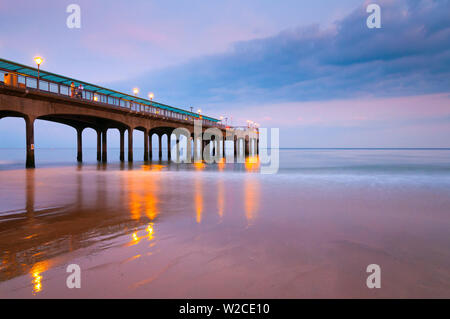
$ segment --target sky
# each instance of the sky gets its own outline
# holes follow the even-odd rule
[[[280,147],[450,147],[450,0],[341,0],[300,1],[296,0],[249,0],[245,1],[225,0],[106,1],[100,0],[72,1],[0,1],[0,57],[33,66],[33,57],[37,55],[44,57],[43,69],[130,93],[133,87],[139,87],[143,96],[152,91],[157,101],[184,108],[201,108],[204,114],[217,117],[223,116],[234,125],[243,125],[248,118],[263,126],[280,128]],[[75,138],[73,129],[57,124],[40,121],[36,124],[36,147],[65,147]],[[20,120],[7,118],[0,121],[0,148],[24,144],[24,125]],[[368,29],[366,7],[372,2],[381,6],[381,29]],[[81,6],[81,29],[68,29],[66,7],[73,2]],[[84,145],[95,146],[95,135],[90,133]],[[113,133],[112,145],[117,144],[117,134]]]

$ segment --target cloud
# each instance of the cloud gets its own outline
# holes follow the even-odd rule
[[[299,126],[306,127],[339,127],[343,128],[356,127],[363,129],[383,128],[393,126],[400,127],[420,123],[429,124],[450,123],[450,98],[448,94],[431,94],[402,97],[347,99],[338,100],[268,103],[251,106],[240,105],[240,120],[250,119],[264,126],[289,127],[295,127]],[[222,103],[219,107],[224,111],[227,105]]]
[[[222,54],[211,55],[195,59],[190,62],[146,74],[130,82],[142,83],[141,87],[154,91],[168,103],[184,103],[201,104],[229,102],[232,108],[232,103],[243,102],[255,104],[267,101],[276,101],[280,102],[339,99],[355,97],[380,96],[397,96],[446,92],[450,87],[450,1],[410,0],[391,1],[378,1],[382,9],[382,29],[368,29],[366,25],[366,4],[359,7],[350,14],[326,28],[315,25],[286,30],[274,36],[235,43],[232,50]],[[116,83],[120,87],[126,83]]]

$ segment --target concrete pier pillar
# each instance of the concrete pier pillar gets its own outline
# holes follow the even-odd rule
[[[158,153],[159,159],[160,160],[162,160],[162,135],[160,134],[158,134],[158,138],[159,144],[158,142],[159,151],[159,155]]]
[[[123,162],[125,161],[125,154],[124,156],[125,148],[125,136],[124,138],[125,130],[123,129],[121,129],[119,130],[120,134],[120,161]]]
[[[171,159],[171,133],[168,133],[167,136],[167,141],[168,161],[172,160]]]
[[[206,148],[208,141],[203,139],[202,142],[201,153],[203,157],[204,160],[207,156],[206,155]],[[209,154],[208,155],[209,157]]]
[[[101,131],[102,130],[98,129],[96,130],[97,134],[97,161],[101,161]]]
[[[148,149],[149,143],[149,139],[148,130],[144,130],[144,161],[148,161],[149,157],[149,153]]]
[[[102,133],[102,162],[105,163],[107,162],[107,129],[103,129],[101,135]]]
[[[133,162],[133,130],[134,129],[130,128],[128,130],[128,162]]]
[[[190,137],[187,137],[187,148],[186,159],[187,163],[191,163],[192,161],[192,137],[188,136]]]
[[[170,161],[172,157],[172,147],[171,142],[172,142],[170,137],[173,135],[169,133],[167,133],[167,159],[170,163]]]
[[[178,163],[180,159],[180,140],[177,136],[176,143],[176,159]]]
[[[35,168],[35,154],[34,149],[35,151],[34,138],[34,118],[30,119],[30,118],[26,119],[25,118],[26,124],[26,168]]]
[[[222,143],[222,158],[226,158],[226,142],[225,144],[226,141],[224,136]]]
[[[193,143],[193,152],[194,162],[196,162],[200,160],[198,149],[198,136],[197,138],[194,134]]]
[[[244,147],[245,157],[248,157],[249,156],[250,148],[250,143],[249,139],[244,139]]]
[[[152,161],[153,155],[152,149],[153,151],[152,138],[153,132],[151,131],[150,130],[148,135],[149,143],[149,160]]]
[[[77,160],[78,162],[82,162],[83,161],[82,146],[82,133],[84,129],[85,128],[76,128],[77,134]]]

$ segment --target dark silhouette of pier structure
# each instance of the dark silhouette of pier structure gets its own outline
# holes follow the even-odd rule
[[[128,161],[133,162],[133,131],[138,130],[144,132],[144,161],[152,160],[152,137],[155,133],[158,137],[158,153],[160,161],[163,155],[162,137],[167,134],[167,159],[172,159],[171,136],[175,129],[182,129],[186,132],[188,155],[197,159],[198,142],[202,150],[208,149],[215,156],[225,157],[225,140],[234,143],[233,151],[235,156],[257,154],[259,146],[259,133],[256,128],[243,130],[236,127],[225,126],[217,119],[154,101],[123,93],[64,76],[37,69],[0,58],[0,119],[6,117],[22,117],[26,124],[26,168],[35,168],[34,124],[36,120],[45,120],[72,126],[77,132],[77,161],[83,162],[82,133],[85,128],[93,128],[97,133],[97,161],[107,162],[107,129],[118,129],[120,133],[120,161],[125,161],[125,131],[128,135]],[[202,129],[200,136],[194,134],[194,123],[201,123]],[[75,94],[70,86],[73,82],[75,89],[81,84],[84,88],[79,94]],[[176,138],[176,152],[175,156],[179,156],[180,134]],[[215,134],[211,134],[211,128],[215,128]],[[189,151],[191,146],[193,142],[193,153]]]

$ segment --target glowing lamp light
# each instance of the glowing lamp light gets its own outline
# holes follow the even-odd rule
[[[42,62],[43,62],[43,58],[42,58],[38,56],[34,58],[35,63],[36,63],[39,67]]]
[[[200,113],[203,111],[200,109],[198,109],[197,112]]]
[[[93,100],[96,101],[98,101],[98,97],[96,96],[94,96]]]
[[[139,89],[137,88],[133,88],[133,94],[136,95],[139,93]]]
[[[148,96],[151,101],[154,97],[154,93],[150,92],[148,95]]]
[[[42,58],[38,56],[37,55],[34,59],[34,60],[36,63],[38,68],[37,79],[37,89],[39,89],[40,75],[40,65],[43,61],[43,58]]]

